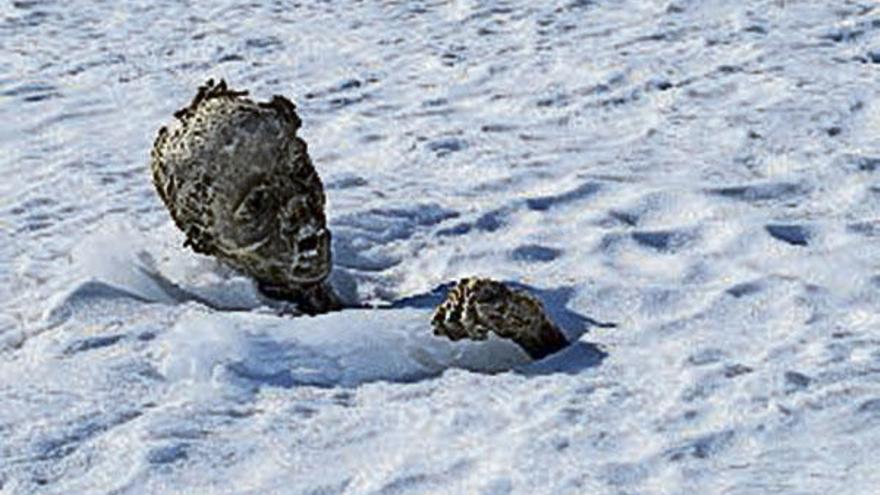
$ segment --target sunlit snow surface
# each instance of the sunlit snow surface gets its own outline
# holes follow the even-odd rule
[[[202,2],[0,1],[0,494],[724,494],[729,495],[876,494],[880,483],[880,9],[876,1],[609,1]],[[261,98],[285,94],[297,102],[312,156],[326,185],[336,267],[333,282],[346,299],[382,307],[307,318],[258,296],[249,280],[185,249],[151,185],[146,163],[155,132],[207,77],[221,77]],[[507,342],[451,343],[431,337],[428,318],[445,284],[472,274],[523,284],[542,298],[577,344],[536,364]]]

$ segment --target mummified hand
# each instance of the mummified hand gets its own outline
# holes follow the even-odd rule
[[[560,350],[569,344],[567,338],[546,315],[542,304],[533,296],[524,291],[510,288],[500,282],[481,278],[465,278],[449,291],[446,299],[435,311],[432,321],[435,335],[442,335],[454,340],[465,338],[476,340],[485,340],[489,331],[503,338],[512,340],[518,344],[534,359],[539,359]]]

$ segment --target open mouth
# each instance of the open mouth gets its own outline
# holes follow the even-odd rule
[[[310,255],[314,254],[316,257],[319,244],[319,240],[317,235],[312,235],[298,241],[297,246],[298,252],[302,255]]]
[[[304,232],[300,234],[294,244],[295,254],[289,272],[294,280],[299,283],[313,283],[322,280],[330,272],[330,252],[329,233],[325,228],[316,231]]]

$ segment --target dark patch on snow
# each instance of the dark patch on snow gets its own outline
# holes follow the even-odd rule
[[[793,371],[786,371],[784,377],[786,384],[786,392],[792,392],[805,389],[811,384],[812,380],[811,378],[801,373]]]
[[[307,92],[304,96],[305,99],[312,99],[331,96],[335,94],[342,93],[361,88],[363,86],[368,82],[376,82],[376,78],[369,78],[365,81],[353,78],[346,79],[333,86],[319,91]],[[366,95],[360,95],[359,99],[366,99]]]
[[[351,97],[344,96],[342,97],[335,97],[328,100],[327,103],[330,110],[336,110],[351,106],[362,102],[367,100],[370,96],[364,94]]]
[[[722,349],[714,348],[709,348],[698,351],[687,358],[688,364],[695,366],[700,366],[717,363],[725,357],[725,353]]]
[[[820,39],[831,41],[837,43],[849,42],[854,41],[860,38],[865,34],[865,30],[857,27],[843,27],[843,28],[832,30],[825,33],[820,36]]]
[[[448,105],[449,101],[445,98],[439,98],[435,99],[425,100],[421,105],[424,107],[433,108],[444,106]]]
[[[765,230],[774,238],[792,245],[799,246],[807,246],[812,236],[809,230],[802,226],[793,224],[787,225],[777,224],[765,225]]]
[[[728,74],[740,73],[744,70],[742,66],[728,65],[724,64],[717,67],[717,72],[727,75]]]
[[[850,224],[847,226],[847,230],[852,233],[859,234],[868,237],[880,237],[880,222],[876,221],[866,221]]]
[[[438,157],[443,157],[455,152],[461,151],[467,147],[467,143],[461,139],[455,138],[445,138],[428,142],[427,147],[429,150],[435,152]]]
[[[622,224],[629,227],[634,227],[638,225],[639,221],[639,214],[637,213],[617,210],[612,210],[608,212],[608,218],[600,221],[600,225],[607,228],[616,226]]]
[[[8,211],[14,215],[22,215],[37,210],[51,208],[57,205],[58,203],[55,199],[48,197],[39,197],[28,199],[18,206],[12,208]]]
[[[717,380],[713,379],[713,375],[706,375],[699,379],[699,381],[690,386],[686,387],[681,394],[682,401],[689,403],[701,400],[704,400],[714,395],[716,391],[718,391],[721,385]]]
[[[734,378],[746,374],[752,373],[754,369],[748,366],[738,363],[730,365],[724,367],[724,376],[727,378]]]
[[[673,14],[678,14],[686,12],[686,7],[679,3],[670,3],[666,9],[666,13]]]
[[[586,199],[596,194],[602,188],[601,184],[593,182],[587,182],[572,190],[557,195],[553,195],[531,198],[526,200],[526,205],[529,209],[537,211],[544,211],[555,207],[564,206],[570,203]]]
[[[21,100],[27,102],[37,102],[59,97],[62,95],[56,86],[46,83],[33,82],[35,83],[25,83],[10,89],[0,92],[0,96],[13,97],[20,97]]]
[[[230,54],[226,54],[221,56],[217,59],[217,63],[219,64],[231,62],[238,62],[246,60],[242,55],[232,53]]]
[[[464,235],[470,232],[473,228],[473,224],[469,223],[461,223],[451,227],[438,230],[436,235],[440,237],[453,236],[459,236]]]
[[[493,210],[482,215],[474,222],[463,222],[448,228],[441,229],[437,233],[438,236],[457,236],[464,235],[471,232],[475,227],[478,231],[485,232],[495,232],[507,224],[506,218],[507,210]]]
[[[330,190],[336,190],[349,189],[368,185],[370,183],[365,178],[358,176],[349,176],[347,177],[343,177],[329,182],[325,187]]]
[[[758,282],[746,282],[739,284],[735,285],[727,289],[726,292],[734,297],[739,298],[750,295],[760,292],[763,288],[762,284]]]
[[[511,259],[516,261],[532,263],[539,262],[549,262],[555,260],[561,255],[562,251],[558,249],[548,247],[535,244],[529,244],[516,247],[511,253]]]
[[[641,246],[665,253],[673,253],[684,247],[693,240],[693,235],[682,231],[671,230],[669,231],[646,231],[634,232],[630,235],[634,241]]]
[[[587,342],[577,341],[569,346],[552,355],[517,370],[521,374],[528,376],[559,373],[574,375],[586,370],[600,365],[609,354],[597,346]]]
[[[356,403],[356,398],[351,392],[342,390],[344,391],[335,392],[331,398],[334,404],[344,407],[353,407]]]
[[[666,91],[674,87],[674,84],[669,81],[664,79],[655,80],[648,83],[648,89],[653,89],[661,91]]]
[[[540,108],[562,108],[567,106],[570,102],[570,98],[565,94],[559,94],[553,95],[541,98],[536,101],[536,106]]]
[[[751,25],[746,27],[743,31],[749,33],[765,35],[769,32],[766,27],[759,25]]]
[[[187,459],[188,455],[187,449],[188,445],[183,443],[160,447],[151,449],[147,454],[147,461],[152,465],[168,464]]]
[[[492,133],[509,132],[517,129],[516,127],[508,124],[489,124],[481,126],[481,131],[487,133]]]
[[[264,36],[266,37],[252,38],[245,40],[245,47],[251,49],[265,49],[277,47],[281,46],[282,42],[278,38],[274,36]]]
[[[638,89],[634,89],[624,94],[605,99],[599,102],[599,107],[608,108],[618,107],[637,101],[641,98],[641,91]]]
[[[582,9],[590,7],[597,5],[597,2],[594,0],[573,0],[564,6],[561,10],[571,10]],[[558,8],[557,11],[561,11]]]
[[[790,200],[805,195],[808,191],[806,187],[798,183],[779,182],[777,183],[769,183],[717,188],[707,190],[708,194],[715,195],[727,198],[748,202],[756,202],[776,200]]]
[[[452,51],[446,51],[440,55],[441,62],[444,66],[451,67],[456,65],[456,64],[465,60],[465,58],[463,54]]]
[[[615,232],[603,236],[598,245],[598,250],[604,253],[612,253],[617,250],[628,236]]]
[[[861,404],[858,408],[858,412],[864,414],[876,415],[880,416],[880,398],[876,398],[867,401]]]
[[[86,338],[75,341],[68,346],[63,353],[66,355],[71,355],[76,353],[112,346],[126,337],[122,334],[114,334],[116,335],[99,336]]]
[[[495,210],[487,213],[478,218],[475,224],[476,228],[484,232],[495,232],[507,224],[505,218],[506,212],[502,210]]]
[[[858,171],[869,172],[874,172],[880,169],[880,157],[866,156],[853,156],[851,158],[852,162]]]
[[[686,442],[680,446],[667,451],[666,455],[670,461],[677,462],[685,459],[689,457],[695,459],[704,460],[712,457],[729,447],[735,436],[735,432],[731,430],[726,430],[701,436]]]

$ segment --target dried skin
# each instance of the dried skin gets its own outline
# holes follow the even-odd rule
[[[542,304],[534,297],[526,292],[510,288],[502,283],[489,279],[467,278],[461,280],[448,294],[446,299],[435,311],[432,321],[435,335],[445,336],[453,340],[459,340],[465,338],[473,340],[485,340],[490,331],[503,338],[512,340],[518,344],[533,358],[540,359],[561,349],[568,345],[566,337],[545,314]]]
[[[151,154],[151,168],[156,189],[178,227],[186,234],[186,244],[197,252],[214,256],[253,277],[261,284],[293,297],[304,292],[312,294],[331,271],[330,233],[326,226],[323,185],[308,155],[306,143],[295,135],[301,124],[292,102],[278,95],[268,102],[254,102],[246,97],[246,92],[230,90],[224,82],[207,81],[189,105],[175,113],[176,120],[171,126],[160,129]],[[331,303],[326,309],[316,307],[316,311],[336,309]]]

